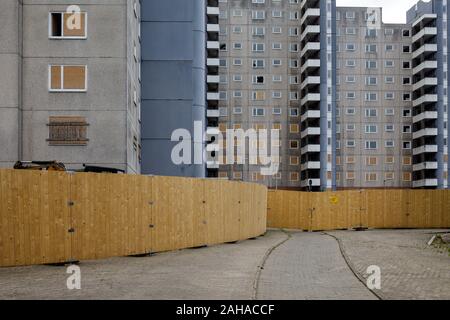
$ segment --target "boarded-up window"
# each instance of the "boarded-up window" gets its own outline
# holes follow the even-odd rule
[[[412,181],[412,173],[408,172],[404,172],[406,173],[403,173],[403,181],[409,182]]]
[[[87,36],[87,12],[74,13],[70,13],[54,12],[49,14],[49,34],[50,38],[58,38],[81,39],[85,39]]]
[[[88,124],[84,117],[75,117],[64,116],[60,117],[50,117],[48,126],[49,128],[49,136],[48,140],[49,144],[53,146],[75,145],[87,145],[88,141],[87,136],[87,132]]]
[[[290,124],[290,133],[299,133],[299,125],[297,124]]]
[[[403,165],[410,166],[408,165],[412,165],[412,158],[410,157],[403,157]]]
[[[374,166],[377,165],[377,158],[375,157],[367,157],[366,160],[366,165],[370,166]]]
[[[60,91],[79,92],[83,92],[87,90],[87,67],[85,66],[52,65],[49,69],[50,76],[49,77],[49,85],[50,91]]]
[[[378,180],[378,178],[376,173],[366,173],[366,181],[369,182],[374,182]]]

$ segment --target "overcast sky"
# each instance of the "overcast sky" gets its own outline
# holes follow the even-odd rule
[[[383,21],[386,23],[406,23],[406,11],[419,1],[417,0],[337,0],[337,6],[347,6],[370,7],[383,7]]]

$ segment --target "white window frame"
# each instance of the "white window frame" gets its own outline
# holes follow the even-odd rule
[[[86,92],[88,91],[88,66],[86,65],[68,65],[50,64],[52,65],[48,65],[48,88],[49,92],[71,92],[75,93]],[[85,89],[63,89],[64,79],[64,68],[67,67],[84,67],[85,69]],[[60,74],[61,80],[61,89],[52,89],[51,86],[52,82],[51,75],[52,75],[51,70],[52,67],[61,67],[61,76]]]

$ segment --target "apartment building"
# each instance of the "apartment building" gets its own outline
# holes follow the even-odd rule
[[[205,134],[209,134],[208,138],[217,137],[218,123],[218,85],[219,49],[218,36],[219,30],[218,19],[219,13],[217,0],[142,0],[142,70],[143,74],[142,97],[142,118],[143,174],[196,177],[217,176],[217,166],[214,162],[216,147],[206,145],[208,140]],[[172,160],[172,151],[179,141],[172,141],[172,134],[179,129],[187,130],[191,136],[192,154],[191,162],[178,164]],[[204,156],[208,151],[208,156],[205,161]]]
[[[90,1],[89,5],[70,6],[59,1],[50,0],[43,2],[11,0],[5,0],[0,3],[2,27],[0,31],[0,71],[4,76],[0,81],[0,145],[2,149],[0,156],[0,166],[10,168],[17,160],[28,161],[56,160],[65,163],[69,169],[81,169],[83,164],[114,167],[132,173],[140,173],[140,108],[139,104],[140,90],[140,38],[139,34],[140,8],[139,1],[118,0],[113,3],[102,1]]]
[[[381,8],[373,8],[337,7],[337,40],[338,44],[337,63],[337,110],[336,185],[337,189],[354,188],[388,188],[397,187],[408,188],[412,187],[413,160],[412,155],[412,83],[412,56],[411,27],[407,24],[383,24]]]
[[[330,22],[334,1],[260,0],[238,1],[237,0],[219,1],[220,48],[219,119],[221,132],[227,129],[280,130],[280,172],[273,176],[261,176],[261,165],[250,165],[248,147],[244,164],[220,165],[219,177],[263,183],[272,187],[282,186],[293,188],[306,187],[311,179],[314,187],[320,187],[322,177],[325,185],[332,184],[326,173],[321,177],[321,164],[311,162],[324,160],[326,170],[328,163],[326,154],[331,151],[331,143],[328,149],[327,133],[331,135],[331,127],[323,137],[326,145],[315,154],[302,154],[302,150],[314,135],[320,140],[320,132],[315,133],[309,129],[314,121],[308,117],[308,111],[312,108],[324,111],[323,116],[328,117],[328,103],[332,105],[332,77],[328,78],[327,65],[331,67],[332,51],[331,38],[332,30]],[[317,76],[325,81],[312,84],[301,83],[312,72],[317,72]],[[313,30],[315,35],[323,38],[323,44],[311,37],[309,25],[316,25],[324,30],[322,34]],[[309,66],[312,58],[317,58],[316,67]],[[303,100],[301,94],[302,90],[307,93]],[[301,130],[303,121],[305,130]]]
[[[412,92],[413,108],[413,187],[420,188],[448,188],[449,184],[448,170],[449,162],[448,156],[449,150],[448,140],[449,128],[448,98],[449,88],[448,67],[450,62],[448,54],[449,45],[447,35],[450,30],[450,26],[448,22],[450,2],[433,0],[428,2],[419,2],[407,12],[407,19],[412,29],[412,50],[413,86]]]

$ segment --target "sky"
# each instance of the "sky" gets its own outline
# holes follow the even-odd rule
[[[346,6],[369,7],[383,7],[383,22],[388,23],[406,23],[406,11],[418,2],[418,0],[337,0],[337,6]]]

